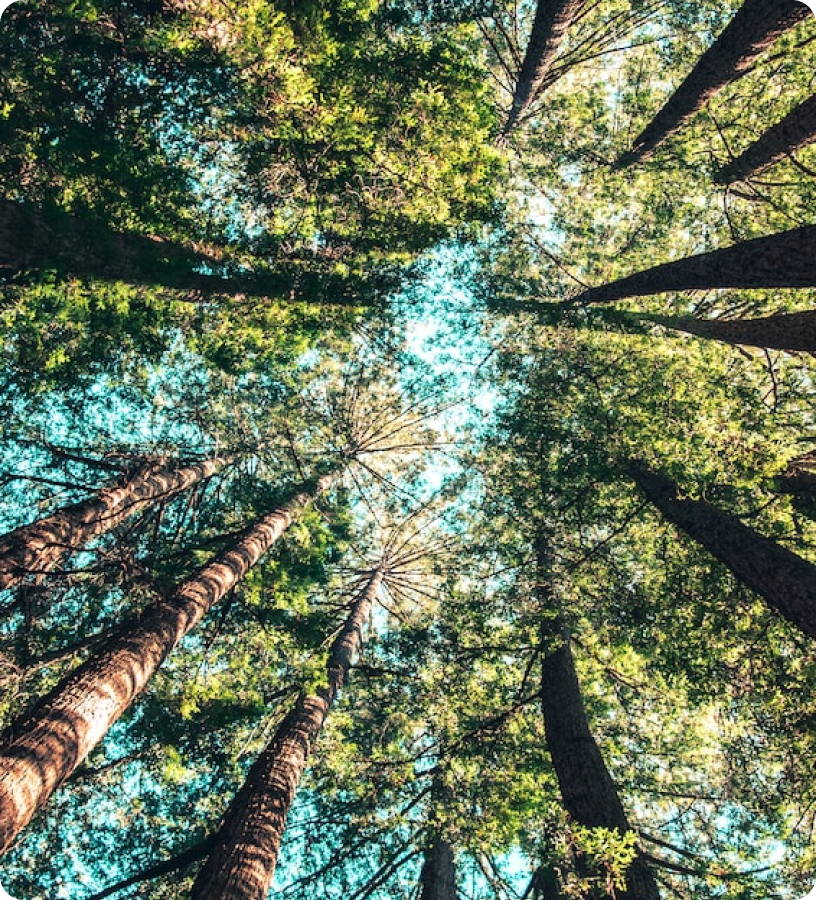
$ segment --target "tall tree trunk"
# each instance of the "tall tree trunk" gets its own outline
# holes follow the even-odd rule
[[[457,900],[455,859],[453,849],[449,842],[441,838],[436,838],[430,847],[426,850],[424,863],[420,875],[421,895],[419,900]]]
[[[718,340],[734,345],[742,345],[791,351],[803,351],[816,352],[816,311],[810,310],[802,312],[775,315],[753,319],[704,319],[643,314],[639,318],[702,337]]]
[[[628,297],[651,295],[671,291],[701,290],[721,288],[796,288],[816,286],[816,226],[805,226],[793,230],[740,242],[732,246],[662,264],[614,281],[609,284],[585,290],[569,301],[567,305],[608,302]]]
[[[49,516],[0,536],[0,590],[13,585],[32,573],[39,575],[57,565],[64,555],[83,546],[89,541],[113,529],[128,517],[158,501],[170,497],[211,476],[224,464],[225,460],[217,458],[186,466],[175,467],[165,464],[150,464],[143,466],[122,484],[101,490],[97,495],[65,507]]]
[[[327,665],[328,686],[310,695],[303,695],[282,722],[270,742],[250,769],[247,778],[228,809],[216,836],[216,846],[195,880],[191,894],[192,900],[265,900],[273,878],[287,817],[310,753],[336,697],[346,678],[354,655],[360,644],[362,627],[370,611],[383,577],[382,565],[372,575],[353,603],[348,618],[332,644]]]
[[[565,33],[589,0],[539,0],[530,37],[516,84],[511,106],[508,116],[502,131],[504,137],[508,136],[536,98],[552,65]]]
[[[231,263],[229,252],[220,247],[201,248],[154,236],[116,231],[102,222],[69,214],[55,207],[38,207],[0,198],[0,278],[9,283],[27,283],[27,271],[41,269],[56,271],[61,277],[83,277],[118,280],[157,289],[164,288],[180,292],[185,300],[196,302],[218,297],[248,297],[256,299],[305,300],[326,304],[359,306],[393,287],[393,280],[386,275],[356,281],[333,274],[316,258],[286,261],[274,269],[258,265],[251,271]],[[214,272],[223,269],[227,274],[202,274],[201,268]]]
[[[303,486],[288,502],[247,529],[240,540],[182,583],[169,599],[155,603],[60,683],[30,711],[11,723],[0,741],[0,852],[5,850],[22,828],[99,742],[136,697],[173,648],[225,594],[238,584],[245,574],[278,539],[302,509],[330,486],[336,476],[336,472]]]
[[[747,587],[763,597],[769,606],[808,635],[816,638],[816,565],[754,531],[736,518],[705,501],[683,497],[677,485],[662,473],[651,470],[639,461],[630,461],[629,473],[648,500],[672,523],[704,547],[723,564]]]
[[[625,167],[650,156],[659,145],[674,133],[716,93],[748,71],[758,57],[774,43],[780,35],[810,15],[809,9],[798,0],[746,0],[720,36],[702,56],[685,80],[633,143],[632,149],[620,157],[617,163],[618,167]]]
[[[541,678],[541,700],[547,745],[559,785],[565,810],[574,821],[586,827],[602,827],[616,830],[622,835],[632,830],[620,800],[616,787],[590,729],[584,708],[570,645],[570,635],[552,590],[551,550],[547,536],[539,535],[536,540],[537,580],[536,592],[542,607],[541,634],[542,661]],[[626,874],[626,890],[615,895],[622,900],[659,900],[659,890],[645,859],[639,854],[630,865]]]
[[[816,94],[799,105],[781,121],[769,129],[740,155],[717,172],[713,179],[718,183],[728,184],[745,179],[762,172],[796,151],[816,141]]]
[[[778,492],[812,500],[816,500],[816,451],[811,451],[790,460],[785,469],[775,480],[775,488]]]

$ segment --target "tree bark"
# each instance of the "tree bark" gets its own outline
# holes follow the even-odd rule
[[[0,740],[0,852],[4,851],[56,788],[64,782],[124,712],[178,642],[201,620],[213,605],[232,589],[281,535],[303,508],[331,485],[336,472],[303,486],[289,501],[247,529],[240,540],[182,583],[170,597],[148,608],[109,643],[61,681],[53,691],[10,725]]]
[[[787,30],[811,15],[807,6],[797,0],[746,0],[720,36],[700,58],[688,76],[653,119],[635,140],[630,151],[620,157],[616,165],[622,168],[647,158],[664,141],[673,134],[712,97],[723,88],[747,72],[757,59]]]
[[[761,596],[775,611],[809,636],[816,637],[816,565],[754,531],[736,518],[705,501],[683,497],[677,485],[662,473],[651,470],[639,461],[629,461],[629,473],[647,499],[673,524],[703,546],[722,563],[747,587]]]
[[[503,137],[507,137],[536,98],[553,63],[565,33],[586,4],[588,0],[539,0],[530,37],[516,84],[510,110],[502,132]]]
[[[536,592],[543,608],[540,631],[542,655],[541,682],[541,700],[547,745],[559,785],[565,810],[574,821],[586,827],[602,827],[616,830],[622,835],[632,830],[619,797],[617,789],[589,727],[583,703],[570,645],[570,636],[562,613],[553,595],[551,584],[552,572],[548,539],[539,535],[536,542],[537,572]],[[621,900],[659,900],[659,890],[649,867],[642,855],[638,854],[626,871],[626,890],[615,895]]]
[[[812,500],[816,500],[816,450],[801,455],[789,461],[785,469],[775,480],[774,487],[778,492]]]
[[[732,246],[662,264],[614,281],[609,284],[585,290],[569,301],[567,305],[608,302],[629,297],[651,295],[672,291],[701,290],[721,288],[747,289],[762,288],[799,288],[816,286],[816,226],[805,226],[793,230],[740,242]]]
[[[159,500],[170,497],[211,476],[224,464],[225,460],[212,459],[191,465],[174,468],[168,465],[149,464],[142,467],[123,484],[103,489],[95,496],[65,507],[49,516],[0,536],[0,590],[20,582],[27,574],[41,574],[55,567],[66,554],[83,546],[93,539],[113,529],[127,518]]]
[[[441,838],[437,838],[426,852],[424,862],[420,876],[421,893],[420,900],[457,900],[455,860],[453,849],[449,842]]]
[[[762,172],[797,151],[816,141],[816,94],[799,105],[781,121],[766,131],[761,137],[730,163],[720,169],[714,177],[715,182],[723,185],[746,179]]]
[[[799,351],[816,352],[816,311],[809,310],[803,312],[775,315],[754,319],[701,319],[690,317],[678,317],[643,314],[639,318],[661,324],[668,328],[732,344],[784,350],[794,352]]]
[[[191,895],[192,900],[266,900],[273,877],[288,814],[312,748],[322,728],[335,699],[346,678],[354,655],[360,645],[362,627],[369,614],[383,577],[382,565],[373,573],[353,604],[344,625],[332,644],[327,665],[328,685],[313,694],[302,696],[280,725],[272,739],[251,768],[246,780],[228,809],[216,836],[216,846],[196,878]]]
[[[315,260],[286,260],[277,268],[257,266],[252,270],[236,265],[224,248],[187,245],[156,236],[117,231],[102,222],[69,214],[55,207],[37,207],[0,198],[0,281],[26,284],[28,270],[53,270],[60,276],[122,281],[155,289],[166,289],[179,292],[184,300],[198,302],[220,297],[247,297],[260,300],[308,301],[334,305],[364,305],[394,286],[387,274],[356,281],[333,274]],[[226,274],[204,274],[201,269],[217,272],[221,270]]]

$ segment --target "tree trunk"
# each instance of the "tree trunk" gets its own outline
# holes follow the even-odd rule
[[[719,170],[713,178],[718,184],[730,184],[760,173],[785,158],[816,140],[816,94],[803,102],[781,121],[765,132],[761,137],[730,163]]]
[[[566,31],[586,4],[588,0],[539,0],[530,37],[516,85],[509,113],[501,134],[506,137],[513,131],[521,118],[536,98],[552,65]]]
[[[550,550],[547,538],[539,536],[536,543],[537,567],[537,594],[542,606],[541,635],[542,662],[541,677],[541,700],[547,745],[559,785],[565,810],[574,821],[586,827],[602,827],[616,830],[622,835],[632,830],[620,800],[617,789],[591,732],[584,708],[570,645],[570,637],[565,621],[552,592]],[[626,875],[626,890],[615,895],[621,900],[659,900],[659,889],[643,856],[638,855],[628,868]]]
[[[625,167],[650,156],[659,145],[674,133],[712,97],[723,88],[747,72],[757,58],[775,42],[779,36],[811,14],[807,6],[797,0],[746,0],[717,40],[700,58],[688,76],[653,119],[635,140],[631,150],[620,157],[616,166]]]
[[[799,288],[816,286],[816,226],[805,226],[793,230],[740,242],[732,246],[662,264],[598,287],[586,290],[569,301],[568,305],[608,302],[628,297],[651,295],[672,291],[701,290],[721,288],[747,289],[762,288]]]
[[[82,277],[122,281],[155,289],[163,288],[180,292],[185,300],[197,302],[220,297],[247,297],[255,299],[303,300],[325,304],[361,306],[393,287],[393,279],[385,275],[355,281],[333,274],[316,259],[290,260],[275,269],[258,265],[250,271],[231,260],[228,251],[220,247],[201,248],[154,236],[116,231],[102,222],[69,214],[55,207],[41,208],[0,198],[0,281],[27,284],[27,271],[44,269],[54,271],[62,277]],[[201,268],[215,273],[221,270],[226,274],[202,274]]]
[[[774,315],[755,319],[701,319],[690,317],[676,317],[644,314],[639,318],[702,337],[718,340],[734,345],[742,345],[784,350],[816,352],[816,311]]]
[[[124,712],[179,641],[199,622],[214,604],[239,583],[249,569],[273,545],[303,508],[329,487],[337,474],[328,475],[303,487],[288,502],[247,529],[240,541],[183,582],[170,597],[148,608],[129,626],[58,684],[54,690],[8,727],[0,742],[0,852],[4,851],[56,788],[64,782]]]
[[[733,516],[720,510],[706,501],[682,497],[676,484],[663,474],[649,469],[640,461],[631,461],[629,465],[630,474],[648,500],[672,523],[704,547],[723,564],[747,587],[763,597],[771,608],[808,635],[816,638],[816,566],[773,541],[760,535]]]
[[[420,874],[421,893],[420,900],[457,900],[455,860],[453,849],[449,842],[437,837],[425,854],[425,860]]]
[[[328,684],[312,695],[303,695],[278,728],[273,738],[250,769],[246,780],[227,810],[216,837],[216,846],[194,882],[191,900],[266,900],[273,877],[287,818],[308,758],[333,703],[346,678],[354,655],[360,644],[362,627],[370,611],[382,580],[382,565],[372,575],[354,602],[349,615],[331,647],[327,668]]]
[[[8,588],[32,573],[39,575],[55,567],[64,555],[83,546],[89,541],[113,529],[128,517],[158,501],[172,496],[213,475],[226,462],[221,459],[212,459],[192,465],[175,468],[167,465],[150,464],[142,467],[123,484],[101,490],[97,495],[63,508],[49,516],[0,536],[0,589]]]
[[[816,500],[816,452],[812,451],[801,455],[789,461],[784,471],[775,480],[774,487],[778,492],[812,500]]]

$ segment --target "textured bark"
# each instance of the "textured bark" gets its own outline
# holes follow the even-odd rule
[[[455,860],[453,849],[447,841],[437,838],[426,852],[425,858],[420,877],[421,893],[420,900],[457,900]]]
[[[791,351],[805,351],[816,352],[816,311],[807,311],[789,314],[780,314],[754,319],[736,319],[732,320],[646,315],[640,317],[673,329],[735,345],[742,345]]]
[[[104,489],[94,496],[61,509],[49,516],[0,536],[0,590],[13,585],[29,574],[41,574],[57,565],[64,555],[83,546],[89,541],[118,526],[122,521],[153,503],[172,496],[213,475],[225,462],[220,459],[212,459],[192,465],[174,468],[165,464],[143,466],[123,484]]]
[[[550,555],[546,539],[539,537],[537,544],[537,592],[543,611],[541,630],[542,653],[541,698],[546,740],[559,785],[565,810],[574,821],[586,827],[602,827],[616,830],[622,835],[632,830],[619,797],[617,789],[589,727],[570,646],[570,636],[563,617],[552,596]],[[615,895],[622,900],[659,900],[659,890],[649,867],[642,855],[638,855],[626,871],[626,890]]]
[[[763,53],[787,30],[811,15],[809,9],[798,0],[746,0],[720,36],[702,56],[682,84],[653,119],[635,140],[631,150],[619,158],[617,166],[624,167],[648,157],[664,141],[673,134],[712,97],[723,88],[749,70],[759,56]]]
[[[649,469],[641,463],[632,461],[629,467],[630,474],[648,500],[662,513],[665,518],[707,549],[711,554],[732,571],[743,584],[761,596],[771,608],[808,635],[816,638],[816,566],[773,541],[760,535],[733,516],[720,510],[706,501],[682,497],[677,485],[664,474]]]
[[[529,41],[518,77],[510,110],[502,132],[505,137],[510,134],[538,95],[555,58],[565,33],[589,0],[539,0]]]
[[[382,579],[382,568],[376,570],[354,602],[344,625],[332,644],[327,665],[328,686],[310,695],[303,695],[278,728],[272,739],[251,768],[247,778],[228,809],[216,836],[216,846],[195,880],[191,896],[192,900],[265,900],[273,878],[287,817],[310,753],[336,697],[344,682],[361,639],[362,627],[368,616]]]
[[[301,510],[332,483],[335,475],[327,475],[296,493],[288,502],[247,529],[240,540],[182,583],[169,599],[157,602],[61,682],[29,712],[15,720],[0,739],[0,852],[4,851],[30,819],[100,741],[136,697],[173,648],[244,575],[277,540]]]
[[[816,226],[805,226],[793,230],[741,242],[732,246],[662,264],[595,288],[588,289],[569,301],[569,305],[608,302],[628,297],[651,295],[671,291],[702,290],[721,288],[749,289],[758,288],[799,288],[816,286]]]
[[[719,170],[713,179],[718,183],[728,184],[751,177],[764,171],[783,159],[790,156],[796,151],[816,141],[816,94],[799,105],[781,121],[769,129],[756,141],[730,163]]]

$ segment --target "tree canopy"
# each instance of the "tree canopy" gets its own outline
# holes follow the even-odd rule
[[[126,897],[223,900],[794,900],[816,877],[816,372],[816,127],[813,122],[816,22],[800,2],[409,0],[76,0],[56,5],[17,0],[0,20],[0,716],[0,884],[18,899]]]

